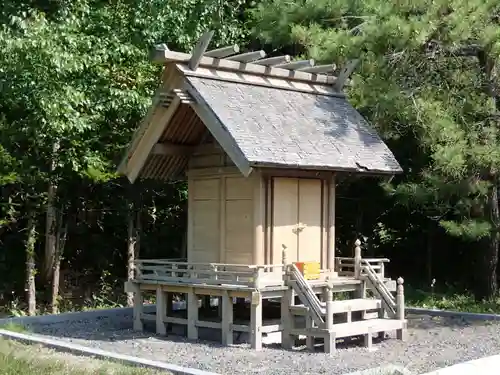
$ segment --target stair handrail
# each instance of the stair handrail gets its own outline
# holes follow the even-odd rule
[[[368,277],[368,279],[377,293],[379,294],[385,304],[391,315],[395,316],[397,311],[397,305],[395,300],[391,293],[383,281],[375,272],[371,265],[367,262],[363,262],[362,267]]]
[[[363,260],[362,264],[362,268],[373,281],[376,282],[377,286],[379,286],[380,287],[376,289],[381,289],[381,290],[387,297],[391,304],[395,306],[396,302],[393,295],[392,295],[390,291],[387,287],[384,282],[381,278],[375,271],[370,263]]]
[[[302,302],[306,303],[310,307],[311,311],[314,315],[315,320],[319,323],[324,323],[322,316],[322,308],[321,303],[309,284],[295,264],[292,264],[289,268],[291,271],[291,275],[297,286],[299,290],[304,297],[305,301]]]

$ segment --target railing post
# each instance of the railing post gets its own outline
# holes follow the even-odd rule
[[[357,238],[355,242],[354,255],[354,275],[356,279],[360,279],[361,273],[361,241]]]
[[[282,245],[282,255],[283,273],[283,279],[286,280],[287,278],[288,265],[288,261],[287,246],[283,244]]]
[[[261,280],[263,271],[262,268],[258,267],[257,266],[254,270],[253,275],[254,287],[255,289],[259,289],[261,286]]]
[[[385,278],[385,266],[383,261],[382,260],[379,264],[380,268],[380,276],[383,281]]]
[[[403,287],[404,279],[400,277],[397,280],[396,302],[397,319],[401,320],[405,320],[405,312],[404,289],[404,285]]]
[[[177,271],[176,273],[177,268],[178,268],[176,264],[172,264],[171,269],[171,274],[173,278],[177,277]]]
[[[404,322],[405,320],[405,314],[404,289],[403,285],[404,281],[400,276],[397,280],[396,303],[396,318]],[[396,333],[397,339],[401,340],[405,340],[406,323],[403,323],[402,328],[397,330],[396,329]]]
[[[282,245],[282,262],[284,266],[286,266],[288,265],[288,261],[287,246],[283,244]]]
[[[336,338],[335,333],[333,330],[333,289],[328,285],[325,290],[326,296],[326,327],[328,331],[328,335],[324,338],[324,352],[330,354],[335,350],[335,342]]]
[[[331,286],[327,286],[326,289],[326,328],[329,330],[333,329],[333,292],[332,288],[329,287]]]

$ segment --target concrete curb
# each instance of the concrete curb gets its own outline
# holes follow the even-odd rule
[[[491,356],[482,358],[454,365],[440,369],[426,373],[420,375],[472,375],[470,374],[479,375],[490,375],[498,372],[498,368],[500,368],[500,355]]]
[[[405,308],[406,313],[421,315],[425,315],[443,317],[462,318],[472,320],[478,320],[487,321],[496,320],[500,320],[500,315],[494,314],[487,314],[475,313],[461,312],[442,310],[436,309],[414,308]]]
[[[126,308],[101,309],[66,313],[51,315],[29,316],[5,318],[0,319],[0,326],[5,324],[34,325],[44,325],[64,323],[68,321],[75,321],[91,319],[108,318],[113,318],[119,316],[133,316],[133,308],[124,307]],[[156,308],[156,305],[145,305],[143,310],[147,313],[154,312]]]
[[[219,374],[196,369],[182,367],[177,365],[160,362],[106,351],[52,339],[45,338],[37,335],[18,333],[0,329],[0,336],[9,339],[31,344],[40,344],[44,346],[78,355],[97,357],[105,360],[119,362],[125,364],[137,366],[147,367],[160,370],[168,371],[176,375],[219,375]]]
[[[411,372],[403,367],[402,366],[388,365],[389,366],[384,366],[363,370],[358,371],[342,375],[411,375]]]

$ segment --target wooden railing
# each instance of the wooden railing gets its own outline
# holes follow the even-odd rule
[[[161,260],[153,259],[151,260],[136,260],[135,265],[136,273],[135,277],[136,281],[162,283],[201,284],[212,285],[229,285],[258,288],[266,286],[279,286],[284,285],[282,265],[263,265],[259,266],[253,265],[213,263],[194,263],[182,262],[174,260]]]
[[[404,320],[404,289],[403,284],[404,280],[400,278],[397,279],[396,297],[394,297],[385,282],[385,264],[390,260],[386,258],[362,258],[361,253],[361,241],[355,240],[354,258],[342,257],[336,258],[336,270],[339,276],[347,276],[365,280],[377,296],[381,299],[385,311],[391,316],[399,319]]]
[[[348,276],[352,277],[356,275],[356,263],[354,258],[344,257],[338,257],[334,259],[336,263],[335,268],[339,276]],[[362,260],[370,264],[374,271],[378,275],[383,279],[385,278],[385,264],[391,261],[386,258],[362,258]],[[367,276],[362,269],[361,271],[361,276]]]

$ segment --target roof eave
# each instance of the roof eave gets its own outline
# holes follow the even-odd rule
[[[358,174],[366,176],[391,176],[404,173],[401,167],[397,169],[377,170],[373,170],[352,168],[332,167],[328,166],[302,165],[296,165],[275,163],[261,162],[251,162],[250,165],[255,168],[268,168],[291,169],[313,171],[319,171],[338,172]]]

